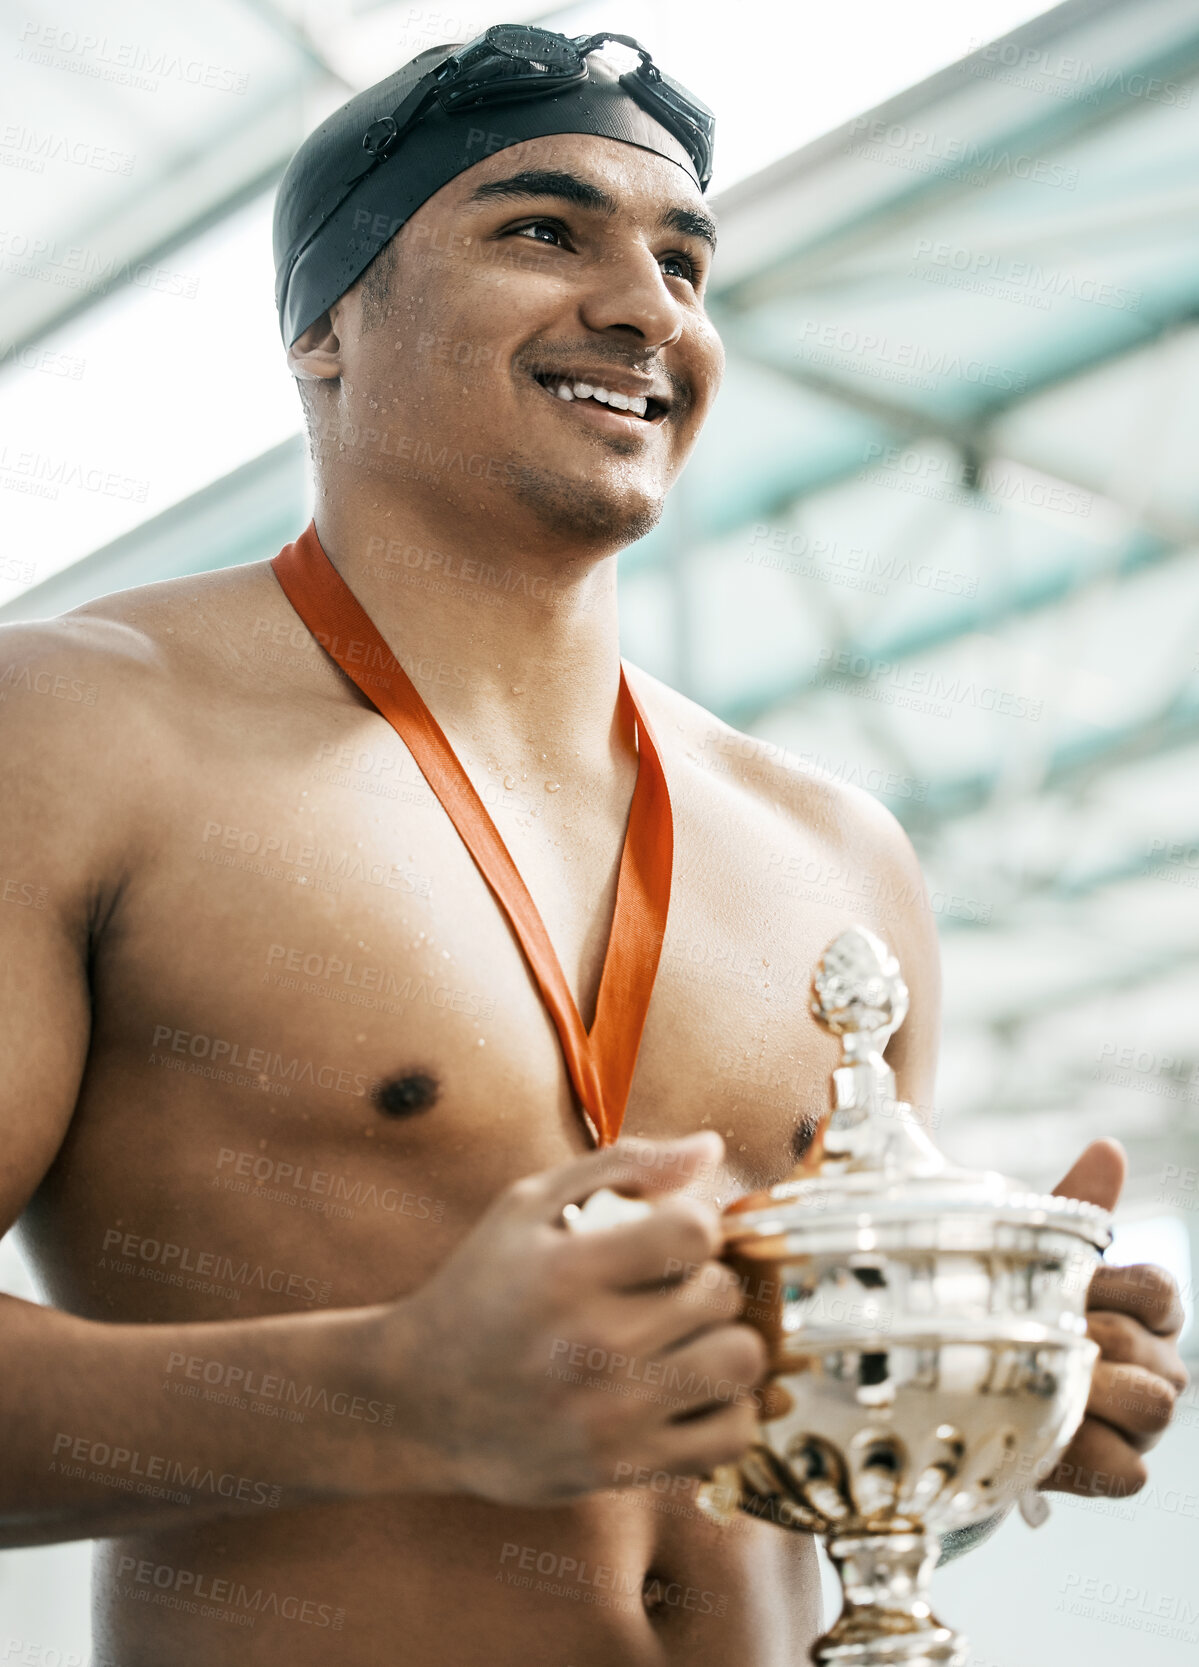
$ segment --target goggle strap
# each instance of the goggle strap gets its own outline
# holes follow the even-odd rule
[[[472,101],[484,104],[557,91],[587,80],[586,56],[610,40],[639,53],[639,66],[619,76],[619,84],[676,138],[691,155],[703,190],[710,179],[710,138],[706,132],[670,102],[671,97],[693,104],[692,94],[684,96],[665,80],[646,49],[630,36],[607,32],[570,39],[577,55],[577,71],[551,71],[539,77],[515,76],[505,85],[503,80],[483,84],[454,100],[452,78],[448,85],[439,84],[435,78],[448,59],[429,71],[390,116],[371,124],[363,138],[369,157],[348,182],[341,182],[322,198],[306,218],[304,229],[293,243],[284,265],[281,293],[286,294],[292,270],[313,237],[356,188],[390,154],[433,101],[439,102],[447,112],[468,106]],[[368,147],[365,142],[374,129],[386,125],[392,128],[379,147]]]

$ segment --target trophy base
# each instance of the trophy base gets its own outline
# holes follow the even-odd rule
[[[841,1581],[845,1605],[833,1627],[812,1646],[811,1659],[818,1667],[966,1667],[968,1640],[939,1623],[928,1602],[928,1585],[941,1548],[936,1535],[912,1533],[872,1534],[831,1534],[826,1536],[826,1548]]]

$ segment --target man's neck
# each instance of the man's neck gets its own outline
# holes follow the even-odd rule
[[[435,513],[419,502],[390,510],[330,492],[315,510],[316,529],[323,548],[414,682],[457,751],[489,770],[543,773],[580,783],[609,774],[621,750],[616,708],[620,670],[615,557],[563,550],[547,539],[504,537],[504,529]]]

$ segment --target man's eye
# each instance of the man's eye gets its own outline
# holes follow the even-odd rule
[[[683,270],[676,274],[671,273],[667,275],[681,277],[684,281],[695,282],[697,277],[696,269],[692,261],[686,256],[679,254],[672,254],[662,258],[662,264],[664,268],[670,265],[680,266]]]
[[[551,220],[539,220],[513,229],[514,235],[522,235],[547,231],[557,240],[561,242],[563,235],[562,228],[555,222]],[[546,241],[539,237],[533,240]]]

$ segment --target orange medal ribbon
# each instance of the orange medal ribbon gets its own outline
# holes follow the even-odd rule
[[[499,833],[437,721],[359,602],[326,556],[312,523],[270,563],[286,597],[316,640],[400,736],[457,831],[508,920],[559,1035],[564,1058],[588,1130],[600,1147],[616,1140],[623,1121],[662,946],[670,897],[673,853],[673,819],[667,784],[651,728],[621,666],[618,709],[625,736],[638,742],[638,771],[621,858],[614,914],[591,1031],[586,1031],[541,917]]]

